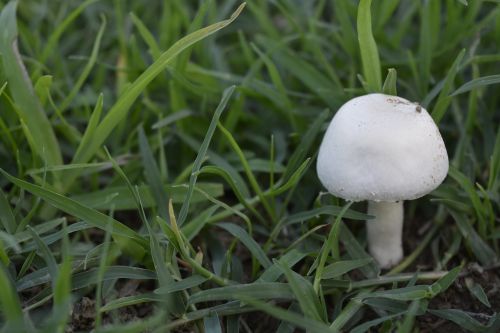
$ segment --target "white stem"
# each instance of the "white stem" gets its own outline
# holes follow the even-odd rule
[[[369,201],[368,206],[368,214],[376,217],[367,221],[367,235],[369,251],[379,264],[380,268],[390,268],[399,262],[403,257],[402,239],[403,223],[403,201],[393,202],[377,202]]]

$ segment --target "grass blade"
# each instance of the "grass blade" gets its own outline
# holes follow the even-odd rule
[[[51,125],[35,94],[31,81],[29,79],[17,47],[17,35],[16,10],[17,2],[11,1],[3,9],[0,15],[0,25],[2,28],[2,33],[0,37],[0,52],[2,55],[2,61],[4,73],[8,80],[10,90],[17,107],[15,109],[18,114],[19,118],[25,125],[25,132],[32,138],[31,142],[34,152],[48,165],[57,165],[62,164],[62,158],[58,142],[54,133]]]
[[[162,181],[159,169],[154,157],[143,128],[141,125],[138,132],[139,140],[139,144],[142,161],[144,168],[144,175],[150,187],[160,216],[167,221],[169,220],[167,205],[169,199],[167,193],[162,185]]]
[[[2,328],[4,332],[24,332],[23,325],[24,322],[23,313],[18,295],[16,294],[15,289],[11,284],[6,271],[2,264],[0,270],[0,287],[2,291],[0,294],[0,303],[2,310],[2,315],[6,323]]]
[[[500,75],[490,75],[492,76],[487,76],[478,78],[473,80],[466,83],[461,86],[450,95],[451,97],[454,96],[482,87],[489,85],[497,84],[500,83]]]
[[[205,158],[206,153],[210,144],[212,137],[215,131],[216,127],[221,115],[230,99],[236,87],[232,86],[225,89],[221,101],[216,109],[202,144],[201,145],[198,154],[194,163],[193,167],[189,181],[189,185],[188,192],[185,198],[179,214],[178,221],[179,226],[182,226],[186,219],[188,212],[190,203],[194,188],[197,178],[198,173]]]
[[[388,68],[388,73],[383,85],[382,90],[384,94],[386,94],[396,96],[397,94],[397,71],[393,68]]]
[[[220,223],[216,225],[222,228],[236,237],[242,242],[261,264],[265,269],[269,268],[272,264],[268,257],[267,257],[265,253],[260,246],[245,230],[238,226],[234,224],[228,223]]]
[[[324,319],[321,314],[321,305],[314,289],[310,282],[300,275],[294,272],[284,263],[278,262],[278,264],[282,270],[287,279],[291,289],[299,303],[301,309],[305,316],[312,319],[319,321],[323,321]]]
[[[5,194],[1,188],[0,189],[0,220],[4,228],[9,234],[13,234],[16,232],[17,224],[14,215],[7,198]]]
[[[288,284],[275,282],[261,282],[257,283],[243,284],[233,285],[201,291],[190,296],[187,304],[195,304],[201,302],[238,299],[240,297],[249,297],[261,299],[294,299],[294,295],[291,290]]]
[[[222,333],[222,329],[221,328],[219,319],[216,312],[214,314],[204,317],[203,321],[205,333]]]
[[[353,260],[339,261],[329,265],[325,267],[322,275],[320,279],[332,279],[340,276],[353,270],[364,266],[373,261],[373,258],[365,258],[363,259]]]
[[[371,0],[361,0],[358,7],[357,26],[358,38],[363,68],[363,74],[367,84],[368,92],[382,92],[382,87],[381,68],[377,45],[372,33],[371,12]]]
[[[451,102],[451,98],[449,95],[453,86],[454,80],[458,72],[463,58],[465,54],[465,49],[463,49],[458,55],[448,72],[445,78],[443,86],[433,110],[431,115],[435,122],[438,124],[443,117],[448,107]]]

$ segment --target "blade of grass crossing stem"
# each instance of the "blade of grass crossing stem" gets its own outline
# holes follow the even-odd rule
[[[387,76],[384,82],[382,90],[384,94],[393,95],[393,96],[397,96],[397,73],[396,69],[392,68],[390,68],[389,67]]]
[[[194,163],[191,173],[189,181],[188,193],[187,193],[180,211],[179,216],[177,220],[178,225],[181,226],[185,222],[188,212],[191,198],[197,178],[198,173],[200,169],[204,159],[214,133],[216,127],[221,115],[230,99],[235,89],[235,85],[225,89],[223,93],[221,101],[216,109],[202,144],[201,145]]]
[[[451,98],[449,95],[452,89],[454,80],[458,72],[463,58],[465,54],[465,49],[463,49],[458,55],[449,70],[444,82],[443,87],[438,97],[437,101],[431,114],[435,122],[438,124],[443,117],[448,107],[451,102]]]
[[[39,102],[28,76],[17,47],[17,37],[18,33],[16,19],[16,10],[17,2],[9,2],[3,9],[0,14],[0,25],[2,28],[2,33],[0,37],[0,52],[2,55],[2,61],[4,74],[8,80],[11,93],[16,105],[15,109],[18,114],[19,118],[25,125],[25,133],[34,139],[30,141],[35,152],[48,166],[62,164],[62,155],[53,128]]]
[[[331,333],[336,331],[331,329],[322,322],[305,317],[297,313],[289,311],[273,305],[247,297],[237,297],[242,301],[247,304],[276,318],[293,324],[303,329],[311,332],[320,333]]]
[[[148,184],[149,184],[160,216],[167,221],[169,221],[168,211],[167,207],[168,203],[168,196],[164,189],[163,184],[158,166],[155,160],[150,146],[142,126],[141,125],[138,132],[139,140],[139,144],[142,161],[144,168],[144,174]]]
[[[291,270],[286,264],[278,261],[277,263],[285,275],[289,285],[291,289],[299,303],[301,309],[305,316],[312,319],[319,321],[323,321],[326,319],[322,317],[321,305],[318,296],[310,282],[300,275]]]
[[[380,61],[376,43],[372,33],[371,16],[371,0],[360,0],[358,8],[357,22],[358,38],[363,68],[363,74],[366,81],[369,92],[380,92],[382,89],[382,83]]]
[[[205,28],[196,31],[181,39],[175,43],[166,51],[134,81],[131,85],[127,87],[99,125],[89,143],[85,146],[80,145],[73,159],[73,163],[86,163],[98,150],[114,129],[127,115],[132,105],[152,80],[158,76],[171,62],[175,57],[187,48],[210,35],[232,23],[238,16],[245,7],[242,3],[229,19],[211,25]]]
[[[82,205],[75,201],[57,193],[33,184],[24,181],[14,177],[0,169],[0,172],[13,183],[23,189],[43,199],[57,208],[69,214],[85,220],[89,224],[100,229],[105,230],[109,217],[102,213]],[[123,251],[131,255],[140,261],[145,252],[145,239],[133,230],[116,220],[112,219],[113,227],[113,236],[115,240],[120,246]]]
[[[349,208],[352,204],[352,202],[348,202],[342,209],[342,210],[336,218],[331,228],[327,239],[322,247],[321,252],[315,274],[313,287],[314,286],[315,293],[319,293],[319,289],[326,261],[329,254],[331,251],[334,260],[338,260],[340,258],[339,245],[339,231],[341,220],[345,213]]]
[[[106,20],[104,16],[101,16],[101,24],[98,31],[89,59],[82,71],[82,72],[70,91],[59,107],[61,113],[70,105],[70,104],[74,98],[81,89],[85,81],[88,77],[92,69],[96,63],[99,50],[102,38],[106,25]]]

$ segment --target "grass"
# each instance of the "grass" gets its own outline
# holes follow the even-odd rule
[[[84,1],[27,1],[14,2],[0,1],[0,283],[1,332],[64,332],[69,330],[103,332],[293,332],[298,329],[310,332],[444,332],[448,331],[493,332],[500,330],[499,268],[500,244],[500,124],[499,75],[500,6],[497,1],[334,0],[296,1],[249,0],[245,5],[233,0],[194,2],[178,0],[141,2],[92,0]],[[349,99],[369,92],[386,92],[418,102],[430,112],[442,132],[450,158],[450,173],[444,183],[428,196],[405,204],[405,259],[390,271],[381,271],[366,251],[365,203],[348,203],[324,192],[315,173],[315,156],[326,126],[338,107]]]

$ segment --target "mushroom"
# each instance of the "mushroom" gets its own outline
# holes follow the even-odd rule
[[[349,100],[336,113],[327,130],[319,150],[317,162],[317,173],[322,184],[334,195],[350,201],[368,200],[368,214],[373,215],[374,219],[367,222],[368,250],[382,268],[391,268],[403,258],[402,240],[403,220],[403,200],[413,200],[425,195],[439,186],[447,175],[449,164],[445,145],[438,129],[432,118],[422,106],[399,97],[381,94],[370,94]]]

